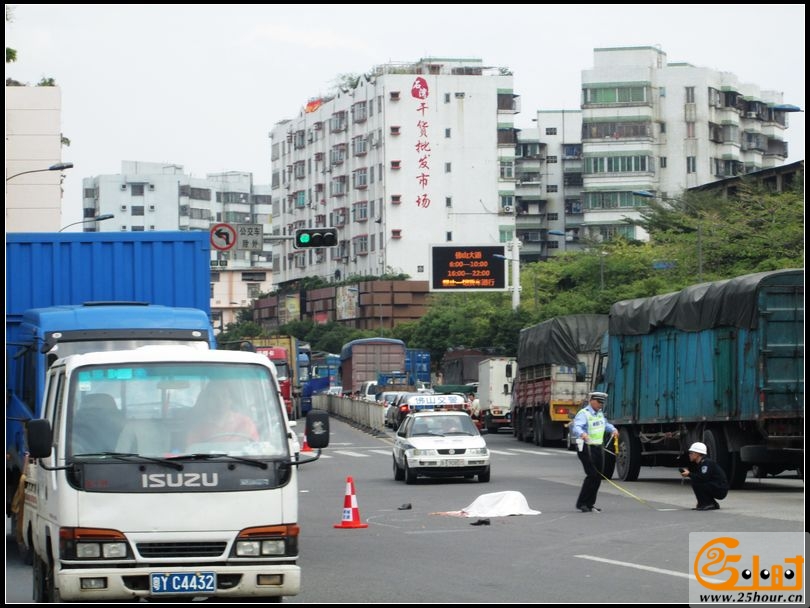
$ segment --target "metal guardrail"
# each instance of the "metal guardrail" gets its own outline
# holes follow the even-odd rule
[[[312,396],[313,408],[327,411],[332,415],[354,423],[370,431],[384,434],[386,430],[384,422],[384,407],[377,402],[324,394],[317,394]]]

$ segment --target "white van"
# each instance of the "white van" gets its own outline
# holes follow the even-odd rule
[[[372,401],[376,401],[377,389],[378,382],[375,379],[370,381],[366,381],[362,383],[360,388],[359,395],[359,399],[363,400]]]

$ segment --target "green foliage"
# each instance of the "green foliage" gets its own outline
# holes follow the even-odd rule
[[[37,84],[36,86],[45,87],[51,87],[56,86],[56,83],[54,78],[50,77],[43,77]]]
[[[512,311],[510,292],[438,293],[429,295],[428,312],[420,320],[401,324],[386,330],[386,336],[401,339],[410,347],[428,349],[436,365],[449,347],[492,348],[506,355],[516,355],[518,337],[521,329],[556,316],[586,313],[607,314],[614,302],[676,291],[698,281],[701,264],[703,281],[724,279],[755,272],[804,266],[804,192],[802,176],[791,190],[775,194],[743,179],[734,196],[726,198],[707,192],[690,192],[686,199],[667,200],[665,204],[652,199],[637,224],[649,232],[650,242],[631,242],[623,239],[589,243],[580,251],[568,252],[543,262],[521,265],[521,304],[518,311]],[[343,344],[354,339],[379,335],[379,331],[357,330],[338,323],[318,325],[305,321],[284,325],[279,333],[289,333],[309,342],[314,350],[339,352]],[[374,280],[380,277],[368,277],[361,280]],[[344,282],[358,282],[354,277]]]

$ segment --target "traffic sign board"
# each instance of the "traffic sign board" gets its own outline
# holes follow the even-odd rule
[[[263,228],[262,224],[237,224],[237,249],[245,251],[256,251],[261,252],[263,249]]]
[[[224,223],[220,223],[212,226],[210,233],[210,242],[212,247],[220,251],[229,251],[236,245],[237,241],[236,231],[232,225]]]

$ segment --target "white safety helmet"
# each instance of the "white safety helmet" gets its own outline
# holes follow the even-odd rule
[[[701,442],[694,442],[690,447],[688,451],[704,455],[708,454],[707,453],[707,448],[705,444]]]

